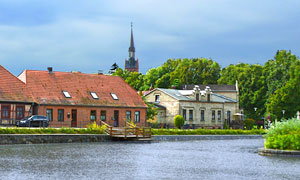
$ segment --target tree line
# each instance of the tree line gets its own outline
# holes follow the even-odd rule
[[[122,77],[128,84],[137,90],[149,90],[150,87],[157,88],[178,88],[178,84],[221,84],[234,85],[237,79],[239,85],[240,105],[244,110],[245,115],[250,118],[258,119],[269,116],[273,119],[278,119],[295,117],[297,111],[300,111],[300,61],[298,57],[291,53],[291,51],[282,50],[277,52],[273,59],[268,60],[264,65],[241,63],[235,65],[231,64],[223,69],[215,60],[203,58],[183,59],[169,59],[163,64],[156,68],[149,69],[145,75],[141,73],[125,71],[119,67],[113,75]]]

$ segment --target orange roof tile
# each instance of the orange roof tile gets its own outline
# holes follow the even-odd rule
[[[0,64],[0,100],[3,101],[9,101],[28,102],[32,102],[32,100],[30,94],[26,91],[25,84],[7,70],[2,66]]]
[[[30,91],[35,102],[39,104],[68,105],[76,105],[99,106],[107,106],[130,107],[139,107],[146,108],[147,106],[133,88],[128,85],[121,77],[116,76],[92,74],[86,74],[78,72],[54,72],[50,73],[46,71],[27,70],[21,74],[23,76],[25,72],[26,88]],[[63,95],[62,91],[68,91],[72,98],[67,98]],[[95,92],[100,99],[95,99],[91,96],[90,92]],[[119,100],[114,100],[111,95],[111,93],[115,93]],[[24,80],[24,77],[21,78]]]

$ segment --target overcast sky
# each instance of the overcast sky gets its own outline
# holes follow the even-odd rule
[[[149,69],[160,65],[170,58],[193,58],[200,57],[211,58],[219,63],[222,67],[240,62],[262,64],[273,57],[278,49],[290,50],[299,57],[300,53],[300,0],[162,0],[73,0],[0,0],[0,64],[16,75],[25,69],[44,70],[50,65],[57,71],[79,71],[89,73],[94,73],[101,68],[106,73],[114,62],[124,69],[124,59],[128,57],[128,51],[130,36],[130,22],[133,22],[134,35],[136,54],[140,62],[140,70],[143,74]]]

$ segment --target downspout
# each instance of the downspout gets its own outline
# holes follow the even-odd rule
[[[34,103],[32,101],[31,111],[31,115],[33,115],[33,113]]]

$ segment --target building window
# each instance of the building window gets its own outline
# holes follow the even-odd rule
[[[155,95],[155,102],[160,102],[160,95]]]
[[[210,102],[210,94],[208,94],[207,97],[207,101]]]
[[[95,99],[99,99],[98,95],[94,92],[90,92],[90,93],[94,100]]]
[[[221,110],[218,110],[218,121],[221,121]]]
[[[101,121],[106,121],[106,111],[104,110],[101,111],[101,116],[100,117]]]
[[[111,95],[114,100],[118,100],[118,98],[116,94],[115,93],[111,93]]]
[[[135,122],[140,122],[140,112],[139,111],[135,111]]]
[[[68,91],[62,91],[65,97],[67,98],[71,98],[71,96]]]
[[[230,122],[231,112],[229,111],[227,111],[227,118],[228,122]]]
[[[58,109],[58,121],[64,121],[64,109]]]
[[[53,121],[53,110],[51,109],[47,109],[46,112],[47,117],[48,121]]]
[[[183,116],[184,120],[187,120],[186,115],[186,111],[187,110],[183,109]]]
[[[215,110],[212,110],[212,121],[215,121]]]
[[[17,106],[16,109],[16,119],[23,119],[24,117],[24,106]]]
[[[131,111],[126,111],[126,121],[131,121]]]
[[[90,119],[92,121],[96,121],[96,110],[91,110]]]
[[[1,110],[1,115],[2,119],[6,118],[10,118],[10,106],[6,105],[2,105]]]
[[[196,93],[196,100],[199,101],[199,93]]]
[[[201,110],[201,121],[205,121],[205,111],[203,110]]]
[[[189,110],[189,120],[191,120],[192,122],[193,118],[193,110]]]

